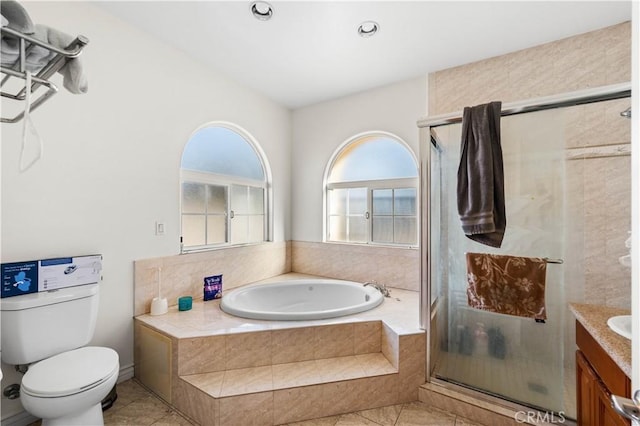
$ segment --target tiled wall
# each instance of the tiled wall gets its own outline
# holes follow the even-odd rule
[[[292,253],[292,270],[296,272],[361,282],[374,281],[392,287],[416,291],[419,291],[419,250],[415,249],[351,245],[345,244],[293,241],[291,249]]]
[[[231,289],[252,282],[283,274],[291,271],[290,243],[278,242],[232,248],[158,258],[139,260],[134,262],[135,283],[134,308],[134,317],[149,312],[151,300],[158,295],[158,268],[161,268],[162,296],[167,298],[170,306],[176,305],[179,296],[191,296],[195,298],[203,298],[203,277],[223,274],[223,289]]]
[[[630,309],[631,269],[621,264],[619,258],[630,253],[625,244],[631,224],[631,185],[630,120],[622,117],[618,114],[630,106],[630,98],[575,107],[567,109],[567,128],[565,136],[567,157],[566,165],[567,217],[566,223],[567,267],[565,278],[575,283],[585,283],[566,287],[568,300]]]
[[[512,53],[429,74],[429,115],[435,115],[458,111],[468,106],[495,100],[500,100],[504,103],[630,81],[631,75],[631,24],[627,22],[621,24]]]
[[[285,243],[272,243],[149,259],[135,261],[135,316],[149,312],[151,300],[157,296],[158,268],[162,268],[162,296],[167,298],[170,306],[175,305],[178,297],[188,295],[201,299],[203,292],[203,277],[212,275],[223,274],[223,289],[227,290],[246,284],[289,272],[295,272],[338,279],[352,280],[360,282],[373,281],[397,288],[419,291],[419,251],[415,249],[292,241]]]
[[[498,100],[505,103],[631,81],[631,25],[627,22],[606,28],[501,56],[433,73],[429,77],[429,115],[435,115],[458,111],[467,106]],[[565,277],[567,300],[626,308],[630,306],[630,270],[618,264],[618,257],[627,253],[624,244],[630,224],[630,156],[617,155],[588,155],[581,159],[569,159],[565,162],[567,185],[566,223],[567,227]],[[566,115],[565,140],[568,158],[575,157],[581,148],[608,145],[619,145],[621,150],[628,150],[630,143],[630,120],[619,117],[619,113],[630,105],[630,99],[624,99],[564,109],[561,113]]]

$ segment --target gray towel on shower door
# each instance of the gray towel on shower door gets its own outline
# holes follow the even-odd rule
[[[491,102],[491,103],[464,108],[463,113],[460,163],[458,168],[457,197],[458,211],[464,233],[469,238],[479,243],[494,247],[501,247],[506,225],[503,161],[500,137],[500,124],[501,102]]]

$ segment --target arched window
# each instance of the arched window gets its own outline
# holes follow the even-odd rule
[[[418,236],[417,198],[418,177],[417,161],[409,147],[399,138],[391,134],[380,132],[372,132],[355,136],[347,141],[338,149],[329,163],[325,172],[325,237],[326,241],[411,246],[417,246]]]
[[[181,244],[183,252],[227,245],[236,245],[262,242],[269,239],[269,202],[270,172],[266,158],[254,138],[237,126],[227,123],[212,123],[198,129],[194,132],[185,146],[181,162]]]

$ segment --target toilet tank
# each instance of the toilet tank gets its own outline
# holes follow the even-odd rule
[[[99,302],[98,284],[91,284],[5,298],[0,300],[2,362],[15,365],[32,363],[59,353],[86,345],[90,341],[94,334]]]

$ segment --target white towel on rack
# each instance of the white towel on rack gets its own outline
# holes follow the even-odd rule
[[[8,22],[6,26],[12,29],[20,32],[24,34],[34,34],[34,25],[29,15],[24,7],[18,2],[14,0],[3,0],[0,3],[0,10],[1,14]],[[2,26],[5,26],[4,19]]]
[[[0,15],[1,21],[1,26],[3,27],[8,26],[8,22],[9,23],[7,19],[2,15]]]
[[[25,58],[25,68],[32,73],[36,73],[42,69],[56,54],[43,47],[34,44],[29,50]],[[1,58],[2,66],[9,67],[14,67],[14,69],[20,69],[14,66],[18,62],[20,55],[20,43],[18,38],[11,36],[3,36],[0,44]],[[33,37],[39,40],[47,41],[47,28],[36,24],[36,30]]]
[[[88,82],[79,58],[72,58],[58,72],[63,75],[63,86],[72,93],[79,94],[86,93],[88,89]],[[68,47],[74,39],[74,37],[55,29],[38,23],[35,28],[34,38],[38,39],[57,47],[64,49]],[[29,51],[25,59],[25,64],[26,70],[36,73],[55,57],[56,53],[40,46],[34,45]],[[19,42],[17,38],[6,36],[1,39],[0,49],[2,66],[9,67],[14,66],[19,59]]]
[[[19,57],[19,43],[18,39],[13,37],[3,36],[0,42],[0,57],[2,66],[9,67],[16,63]]]
[[[65,66],[58,71],[63,77],[63,84],[66,89],[72,93],[77,94],[82,94],[87,92],[88,88],[88,82],[81,63],[80,58],[75,57],[69,60]],[[36,27],[43,27],[46,31],[46,37],[42,39],[54,46],[65,49],[71,44],[75,37],[53,28],[38,24]]]

